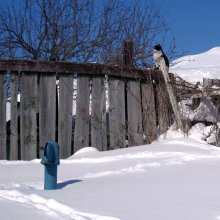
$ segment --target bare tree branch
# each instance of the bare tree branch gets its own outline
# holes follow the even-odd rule
[[[138,1],[134,1],[128,2],[124,0],[110,0],[97,2],[93,0],[23,0],[22,4],[18,7],[13,5],[0,5],[0,57],[7,58],[13,58],[43,60],[77,61],[84,62],[117,63],[121,60],[119,53],[122,40],[132,40],[134,43],[134,57],[135,65],[140,66],[148,66],[152,61],[152,51],[153,45],[159,41],[166,42],[166,37],[169,29],[162,16],[161,10],[155,5],[153,1],[144,4]],[[176,45],[172,38],[170,51],[174,51]]]

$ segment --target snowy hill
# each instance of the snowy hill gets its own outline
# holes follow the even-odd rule
[[[63,160],[58,168],[58,189],[50,191],[43,190],[44,178],[44,168],[40,160],[26,161],[0,161],[0,219],[5,220],[31,219],[36,220],[68,220],[72,219],[77,220],[202,220],[220,220],[220,177],[219,173],[220,167],[220,149],[202,140],[210,132],[200,123],[193,127],[187,136],[171,127],[167,133],[163,135],[153,144],[104,152],[100,152],[90,147],[82,149],[70,158]],[[202,81],[203,77],[214,78],[219,78],[220,62],[220,46],[202,54],[183,57],[175,61],[176,65],[171,67],[171,71],[186,79],[193,81]]]
[[[200,81],[201,83],[203,78],[218,79],[220,79],[220,47],[215,47],[217,48],[210,49],[209,51],[196,55],[191,55],[185,56],[173,61],[171,66],[170,68],[170,72],[178,74],[181,77],[189,81],[194,82]]]

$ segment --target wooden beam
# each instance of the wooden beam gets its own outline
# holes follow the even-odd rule
[[[160,62],[160,68],[162,72],[166,86],[170,101],[174,114],[177,126],[179,128],[183,131],[183,126],[181,117],[177,102],[174,93],[170,78],[168,72],[168,70],[163,59],[161,59]]]
[[[26,72],[24,71],[31,72],[37,72],[49,74],[58,73],[62,74],[71,73],[84,74],[91,75],[103,75],[107,74],[111,76],[131,78],[146,79],[148,74],[149,74],[150,70],[142,69],[138,69],[128,66],[117,66],[107,65],[95,63],[81,63],[67,62],[45,61],[41,61],[19,60],[0,60],[0,71],[9,71]]]

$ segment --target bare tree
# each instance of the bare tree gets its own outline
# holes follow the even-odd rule
[[[42,60],[76,61],[85,62],[95,62],[108,63],[115,59],[119,54],[121,42],[128,39],[134,41],[134,58],[135,64],[145,66],[151,62],[152,52],[152,46],[159,41],[162,45],[166,39],[166,35],[169,31],[161,12],[159,8],[152,1],[149,3],[143,3],[135,1],[128,2],[125,0],[109,0],[105,1],[83,0],[23,0],[21,6],[7,5],[0,5],[0,57],[5,58],[12,58]],[[175,41],[172,40],[166,44],[172,45],[170,51],[175,50]]]

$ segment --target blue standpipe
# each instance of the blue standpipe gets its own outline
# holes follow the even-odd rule
[[[44,189],[47,190],[52,190],[57,189],[57,167],[60,163],[59,156],[59,144],[54,141],[47,141],[45,145],[41,148],[43,150],[43,154],[41,162],[45,167],[44,176]]]

